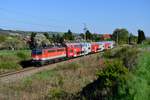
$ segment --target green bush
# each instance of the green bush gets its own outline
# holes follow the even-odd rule
[[[109,53],[109,58],[111,55],[111,58],[115,58],[120,59],[123,61],[124,66],[128,68],[129,70],[133,70],[137,63],[138,57],[140,53],[139,49],[134,47],[123,47],[122,49],[118,50],[113,53],[113,51],[110,55]]]
[[[53,98],[51,99],[55,100],[59,98],[63,98],[61,97],[64,96],[64,91],[60,90],[62,89],[56,88],[54,89],[52,89],[49,93],[48,98]]]
[[[103,70],[99,70],[97,73],[98,77],[98,79],[92,83],[86,86],[81,93],[81,97],[79,98],[90,100],[99,100],[97,99],[107,100],[111,99],[117,96],[118,92],[118,91],[120,84],[125,83],[127,79],[126,75],[128,74],[128,69],[124,66],[122,61],[118,59],[113,59],[115,60],[106,60],[105,63],[105,68]]]
[[[97,75],[98,75],[101,80],[103,80],[104,84],[102,85],[107,86],[110,87],[108,86],[113,86],[113,82],[117,80],[123,80],[124,76],[123,78],[122,75],[125,76],[128,71],[123,64],[123,62],[122,61],[118,59],[116,59],[109,61],[110,60],[106,60],[105,63],[105,69],[103,70],[98,71]]]
[[[104,52],[103,57],[107,58],[111,58],[112,56],[112,51],[110,50],[108,50]]]

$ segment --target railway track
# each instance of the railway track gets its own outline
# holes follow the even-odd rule
[[[8,72],[0,74],[0,78],[12,75],[14,74],[23,72],[36,69],[35,67],[28,67],[30,68],[26,68],[16,71]]]
[[[91,54],[86,56],[78,57],[67,60],[65,60],[54,63],[40,67],[34,67],[26,68],[21,70],[8,73],[0,74],[0,82],[8,83],[16,81],[32,75],[36,73],[41,72],[45,70],[50,70],[56,68],[58,64],[69,63],[77,61],[81,59],[84,59],[84,57],[87,57],[98,54],[96,52],[95,54]]]

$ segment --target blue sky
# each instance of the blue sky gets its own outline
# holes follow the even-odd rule
[[[74,32],[83,32],[83,25],[85,22],[88,28],[91,32],[102,33],[112,33],[114,29],[119,28],[126,28],[131,32],[134,34],[137,34],[137,29],[141,29],[145,31],[146,35],[150,36],[150,0],[1,0],[0,5],[0,27],[3,28],[7,29],[24,30],[45,31],[60,31],[64,32],[70,29]]]

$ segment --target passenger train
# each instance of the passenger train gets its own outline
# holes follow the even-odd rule
[[[95,53],[110,49],[114,48],[115,42],[113,41],[104,41],[102,42],[94,42],[90,43],[86,42],[78,43],[66,43],[65,46],[61,47],[56,47],[46,48],[36,49],[32,50],[32,60],[35,65],[39,65],[42,66],[42,65],[54,62],[57,60],[68,58],[72,58],[81,56],[91,54],[91,53]]]

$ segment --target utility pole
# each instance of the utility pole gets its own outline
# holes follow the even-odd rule
[[[84,46],[86,44],[86,36],[87,26],[85,22],[84,25],[84,29],[83,27],[84,37]],[[85,46],[84,48],[84,56],[85,58],[85,53],[86,51]]]

